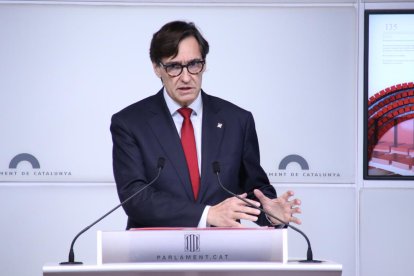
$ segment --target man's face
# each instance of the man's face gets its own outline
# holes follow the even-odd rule
[[[202,81],[202,75],[205,69],[205,66],[199,74],[192,74],[188,72],[187,68],[183,68],[182,73],[175,77],[169,76],[163,66],[158,64],[153,64],[154,70],[157,76],[161,78],[167,92],[173,100],[182,106],[188,106],[195,100],[200,92]],[[202,58],[199,45],[197,41],[194,37],[187,37],[180,42],[178,48],[178,54],[173,58],[166,58],[162,59],[162,64],[167,65],[176,63],[186,65],[191,62],[197,60],[202,60]]]

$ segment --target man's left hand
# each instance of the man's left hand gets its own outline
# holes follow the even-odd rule
[[[301,205],[301,201],[297,198],[291,200],[291,197],[295,195],[293,191],[288,191],[279,197],[272,199],[267,197],[259,190],[255,188],[254,193],[261,204],[263,209],[267,212],[279,218],[285,222],[288,223],[292,222],[297,224],[301,224],[301,220],[293,215],[300,214],[302,210],[298,207]],[[281,224],[281,222],[269,216],[268,217],[274,225]]]

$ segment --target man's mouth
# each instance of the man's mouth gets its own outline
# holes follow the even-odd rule
[[[178,88],[180,91],[188,91],[192,89],[191,87],[182,87]]]

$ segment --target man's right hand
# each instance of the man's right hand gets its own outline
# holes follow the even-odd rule
[[[218,227],[243,227],[243,225],[237,221],[239,220],[246,220],[256,222],[261,211],[248,206],[246,203],[235,197],[227,198],[227,199],[216,205],[210,207],[207,216],[207,224],[212,225]],[[260,208],[260,203],[256,201],[247,199],[250,203]],[[239,196],[245,199],[247,196],[247,192]]]

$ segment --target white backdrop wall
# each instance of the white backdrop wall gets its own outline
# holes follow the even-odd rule
[[[391,257],[388,246],[394,244],[393,252],[400,261],[399,275],[407,275],[414,268],[409,263],[410,249],[401,245],[413,241],[407,232],[399,232],[391,240],[388,224],[381,220],[381,214],[397,214],[397,220],[412,215],[409,203],[402,211],[397,203],[385,206],[380,203],[390,195],[388,187],[393,187],[392,199],[403,195],[406,202],[414,197],[404,189],[396,189],[396,183],[362,182],[362,66],[362,16],[364,7],[371,5],[352,1],[298,1],[286,3],[279,1],[264,1],[260,4],[247,1],[228,1],[226,5],[206,1],[200,4],[148,3],[137,1],[0,1],[0,123],[2,130],[0,137],[0,242],[0,275],[41,275],[41,266],[47,262],[58,262],[66,259],[70,242],[75,234],[118,202],[112,176],[111,157],[110,116],[123,107],[158,91],[160,83],[153,73],[148,55],[149,42],[153,33],[168,21],[178,19],[194,21],[211,44],[203,86],[208,93],[225,98],[253,112],[261,146],[262,164],[279,193],[292,188],[303,201],[302,229],[310,236],[316,258],[333,260],[344,264],[344,275],[384,275],[392,269],[385,260]],[[80,238],[75,246],[76,258],[90,264],[96,260],[96,229],[115,230],[124,229],[127,219],[121,209]],[[289,237],[291,258],[305,257],[305,241],[292,231]],[[19,153],[31,153],[39,162],[40,168],[32,168],[29,162],[20,162],[16,168],[10,168],[9,162]],[[286,169],[278,169],[282,158],[293,154],[303,157],[309,165],[309,170],[304,170],[295,162],[289,164]],[[413,227],[411,222],[402,220],[402,227]],[[374,246],[376,240],[387,241]],[[378,264],[378,255],[385,261]],[[408,7],[407,3],[396,6]]]
[[[8,146],[0,149],[0,167],[5,173],[0,175],[0,181],[52,181],[113,182],[111,166],[111,141],[108,129],[111,115],[123,107],[158,91],[161,85],[152,70],[148,55],[149,42],[153,33],[169,20],[180,19],[196,22],[211,44],[211,52],[208,56],[203,88],[209,93],[220,96],[254,112],[262,149],[262,163],[272,182],[339,183],[354,183],[355,131],[355,97],[357,52],[356,33],[356,10],[354,6],[288,7],[251,5],[247,6],[137,5],[55,5],[3,5],[0,11],[2,67],[0,89],[5,92],[7,100],[0,102],[0,108],[5,116],[0,117],[0,124],[8,130],[1,137]],[[17,169],[7,170],[12,157],[27,151],[39,160],[40,170],[32,170],[18,166]],[[309,168],[305,173],[293,165],[279,170],[279,164],[283,158],[293,154],[300,155],[308,162]],[[317,109],[314,103],[321,100],[331,103]]]

